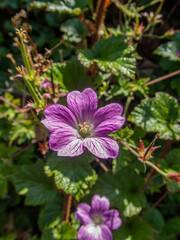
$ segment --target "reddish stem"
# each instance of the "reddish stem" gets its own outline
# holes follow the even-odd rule
[[[169,191],[167,190],[153,205],[148,209],[147,210],[143,215],[143,217],[147,215],[150,211],[159,205],[164,198],[168,195]]]
[[[94,35],[93,33],[92,40],[93,45],[98,39],[99,41],[99,36],[98,31],[100,26],[103,22],[105,17],[105,11],[108,5],[109,1],[110,0],[98,0],[96,11],[96,19],[95,26],[96,30]]]
[[[128,145],[128,144],[121,140],[119,140],[121,144],[122,144],[130,150],[133,154],[139,158],[139,154]]]
[[[164,76],[151,81],[145,84],[146,86],[151,85],[158,82],[166,79],[174,76],[178,74],[180,74],[180,70],[179,70],[177,71],[176,71],[172,73],[168,74]]]
[[[65,202],[64,213],[63,221],[68,222],[69,222],[70,213],[71,211],[72,197],[70,194],[67,194],[65,198]]]
[[[14,108],[18,111],[20,112],[24,112],[23,113],[27,111],[23,109],[22,109],[9,101],[3,97],[1,96],[0,95],[0,100],[1,100],[6,103],[13,107]]]
[[[106,172],[110,171],[109,170],[98,158],[94,159],[98,162],[102,169]]]

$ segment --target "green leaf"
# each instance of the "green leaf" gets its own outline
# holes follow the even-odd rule
[[[1,179],[0,177],[0,198],[4,199],[7,193],[8,189],[8,183],[6,179]]]
[[[87,49],[79,51],[78,58],[83,65],[88,68],[94,63],[97,63],[98,67],[103,71],[108,72],[118,73],[120,72],[125,75],[131,78],[134,78],[135,74],[135,58],[133,54],[134,50],[132,46],[128,45],[129,44],[125,42],[125,38],[121,36],[113,36],[107,39],[102,39],[95,43],[92,49],[92,50]]]
[[[16,189],[20,195],[26,195],[25,204],[28,205],[39,205],[47,202],[52,200],[55,196],[56,194],[56,190],[52,179],[47,177],[45,173],[44,172],[43,167],[44,165],[41,160],[38,160],[35,164],[28,166],[22,166],[16,174],[14,178],[14,182]]]
[[[67,222],[63,222],[62,224],[57,227],[58,228],[53,229],[53,234],[56,240],[57,239],[63,240],[67,240],[78,239],[76,238],[77,234],[76,230],[68,223]]]
[[[142,127],[145,131],[152,132],[159,132],[160,134],[160,138],[163,139],[172,139],[179,140],[180,138],[180,127],[179,123],[180,119],[180,109],[177,100],[173,97],[168,94],[164,93],[157,93],[155,97],[155,98],[143,100],[140,105],[136,106],[134,110],[133,110],[128,118],[128,120],[134,123],[138,126]]]
[[[58,239],[54,237],[53,234],[52,229],[47,230],[43,231],[41,238],[41,240],[56,240]]]
[[[159,46],[154,52],[156,54],[169,59],[171,61],[180,61],[180,56],[178,56],[178,51],[180,51],[180,44],[177,43],[179,42],[173,41],[169,41],[171,42],[167,42]]]
[[[127,79],[121,75],[118,78],[118,85],[113,85],[109,91],[108,94],[108,98],[107,96],[106,100],[109,100],[114,97],[119,95],[123,95],[127,97],[131,97],[133,93],[139,92],[145,97],[147,97],[148,91],[148,87],[144,84],[149,81],[149,78],[142,78],[137,81],[131,81],[128,79]]]
[[[88,4],[88,0],[70,0],[72,1],[66,0],[61,0],[60,2],[55,4],[56,3],[45,2],[35,1],[31,3],[30,8],[32,9],[36,8],[37,9],[46,9],[46,11],[52,12],[56,12],[60,14],[65,14],[80,15],[85,6]]]
[[[77,43],[81,42],[83,37],[87,35],[87,30],[83,23],[77,18],[73,18],[66,21],[66,22],[62,24],[60,30],[65,33],[63,37],[66,40],[70,40],[68,41],[73,42]]]
[[[74,195],[76,199],[80,199],[85,193],[88,193],[89,189],[95,182],[97,178],[97,176],[89,164],[89,162],[93,160],[95,156],[93,156],[88,153],[84,153],[83,155],[76,157],[73,158],[69,157],[60,157],[56,156],[56,153],[53,153],[49,158],[45,167],[45,171],[48,176],[52,176],[54,174],[55,183],[58,188],[58,189],[62,189],[68,194]]]
[[[119,208],[120,212],[124,214],[124,216],[129,217],[139,214],[146,202],[146,200],[145,195],[141,192],[141,188],[142,188],[144,183],[143,178],[136,173],[133,169],[126,167],[124,167],[114,175],[107,173],[103,174],[103,176],[99,178],[97,182],[93,188],[91,192],[94,194],[98,193],[98,194],[107,196],[110,200],[112,208],[114,206]]]
[[[145,220],[155,229],[159,231],[162,230],[163,226],[164,228],[165,223],[164,219],[160,211],[156,209],[152,209],[145,217]]]
[[[60,86],[60,87],[70,91],[76,89],[82,90],[87,87],[91,86],[91,81],[89,77],[85,74],[83,69],[77,62],[69,61],[64,64],[62,64],[58,63],[53,65],[53,80],[61,85]],[[47,77],[50,77],[50,68],[47,75]]]
[[[179,239],[177,238],[180,233],[180,217],[174,217],[176,218],[172,218],[167,221],[166,222],[166,223],[160,234],[160,238],[157,240],[166,240],[173,239],[171,240],[175,240]]]
[[[62,210],[63,201],[59,194],[55,199],[45,205],[41,211],[39,217],[38,224],[41,229],[47,229],[52,228],[58,225],[62,219],[63,211],[62,213],[63,208]]]
[[[0,236],[0,240],[13,240],[17,239],[16,236],[17,238],[17,234],[16,234],[12,232],[13,233],[8,233],[5,235],[1,237]]]
[[[113,232],[113,236],[115,240],[154,240],[153,238],[153,234],[152,229],[148,223],[144,220],[141,218],[136,216],[136,217],[129,218],[124,220],[121,227],[118,230],[114,231]]]

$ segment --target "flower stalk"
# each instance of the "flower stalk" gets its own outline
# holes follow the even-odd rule
[[[147,160],[145,161],[144,162],[144,163],[150,166],[159,173],[165,177],[167,177],[167,174],[161,170],[151,162]]]
[[[21,29],[19,31],[17,28],[16,32],[18,36],[19,35],[21,45],[20,43],[20,49],[23,59],[25,66],[27,70],[29,76],[33,75],[32,74],[31,66],[30,65],[27,54],[26,49],[24,44],[24,40],[25,41],[27,37],[26,36],[26,31]]]

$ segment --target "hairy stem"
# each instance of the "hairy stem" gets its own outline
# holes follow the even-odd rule
[[[161,170],[155,165],[151,162],[150,163],[147,159],[145,162],[144,160],[144,163],[150,166],[159,173],[164,176],[167,177],[167,174]]]
[[[31,76],[32,71],[31,70],[30,64],[28,59],[26,49],[22,38],[20,36],[21,45],[21,49],[20,47],[21,51],[21,52],[25,66],[27,70],[29,76]]]
[[[119,142],[129,149],[133,154],[139,158],[139,154],[134,150],[125,142],[121,140],[119,140]]]
[[[34,89],[28,79],[24,76],[23,77],[23,78],[28,89],[36,104],[39,105],[40,104],[40,100],[37,95]]]

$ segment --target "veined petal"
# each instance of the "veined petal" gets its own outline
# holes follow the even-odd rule
[[[108,136],[103,136],[99,137],[93,137],[84,139],[84,146],[94,155],[99,158],[105,159],[112,158],[116,158],[119,152],[119,146],[116,141],[111,138]]]
[[[121,225],[122,224],[122,220],[119,218],[119,214],[118,210],[111,210],[104,212],[103,217],[103,222],[112,230],[118,229]]]
[[[80,122],[90,121],[92,118],[93,113],[97,110],[97,95],[93,89],[89,88],[86,88],[82,93],[78,91],[74,91],[70,92],[67,96],[67,101],[68,107],[74,114],[79,121]]]
[[[125,122],[125,118],[121,116],[123,109],[121,105],[116,103],[113,103],[99,109],[94,113],[93,118],[93,123],[96,135],[97,134],[101,134],[114,132],[121,128],[122,126]]]
[[[77,210],[74,214],[75,214],[75,218],[80,222],[84,224],[87,224],[91,223],[92,220],[91,219],[89,215],[91,208],[89,205],[85,203],[82,203],[78,205]]]
[[[108,198],[104,196],[100,197],[99,195],[94,195],[93,199],[92,200],[92,209],[95,213],[95,211],[103,212],[108,210],[110,206],[110,203]]]
[[[45,109],[44,114],[46,118],[41,121],[50,132],[54,131],[60,128],[65,126],[67,127],[69,126],[75,128],[77,124],[76,119],[73,113],[66,107],[59,104],[55,104],[51,105]]]
[[[78,240],[112,240],[112,234],[108,227],[105,225],[96,225],[92,223],[91,224],[85,225],[84,225],[79,229],[78,236]]]
[[[52,150],[57,151],[58,151],[58,156],[68,156],[70,157],[77,156],[83,153],[85,149],[83,146],[82,142],[78,135],[77,131],[72,129],[63,128],[55,131],[50,135],[49,141],[49,145]]]

